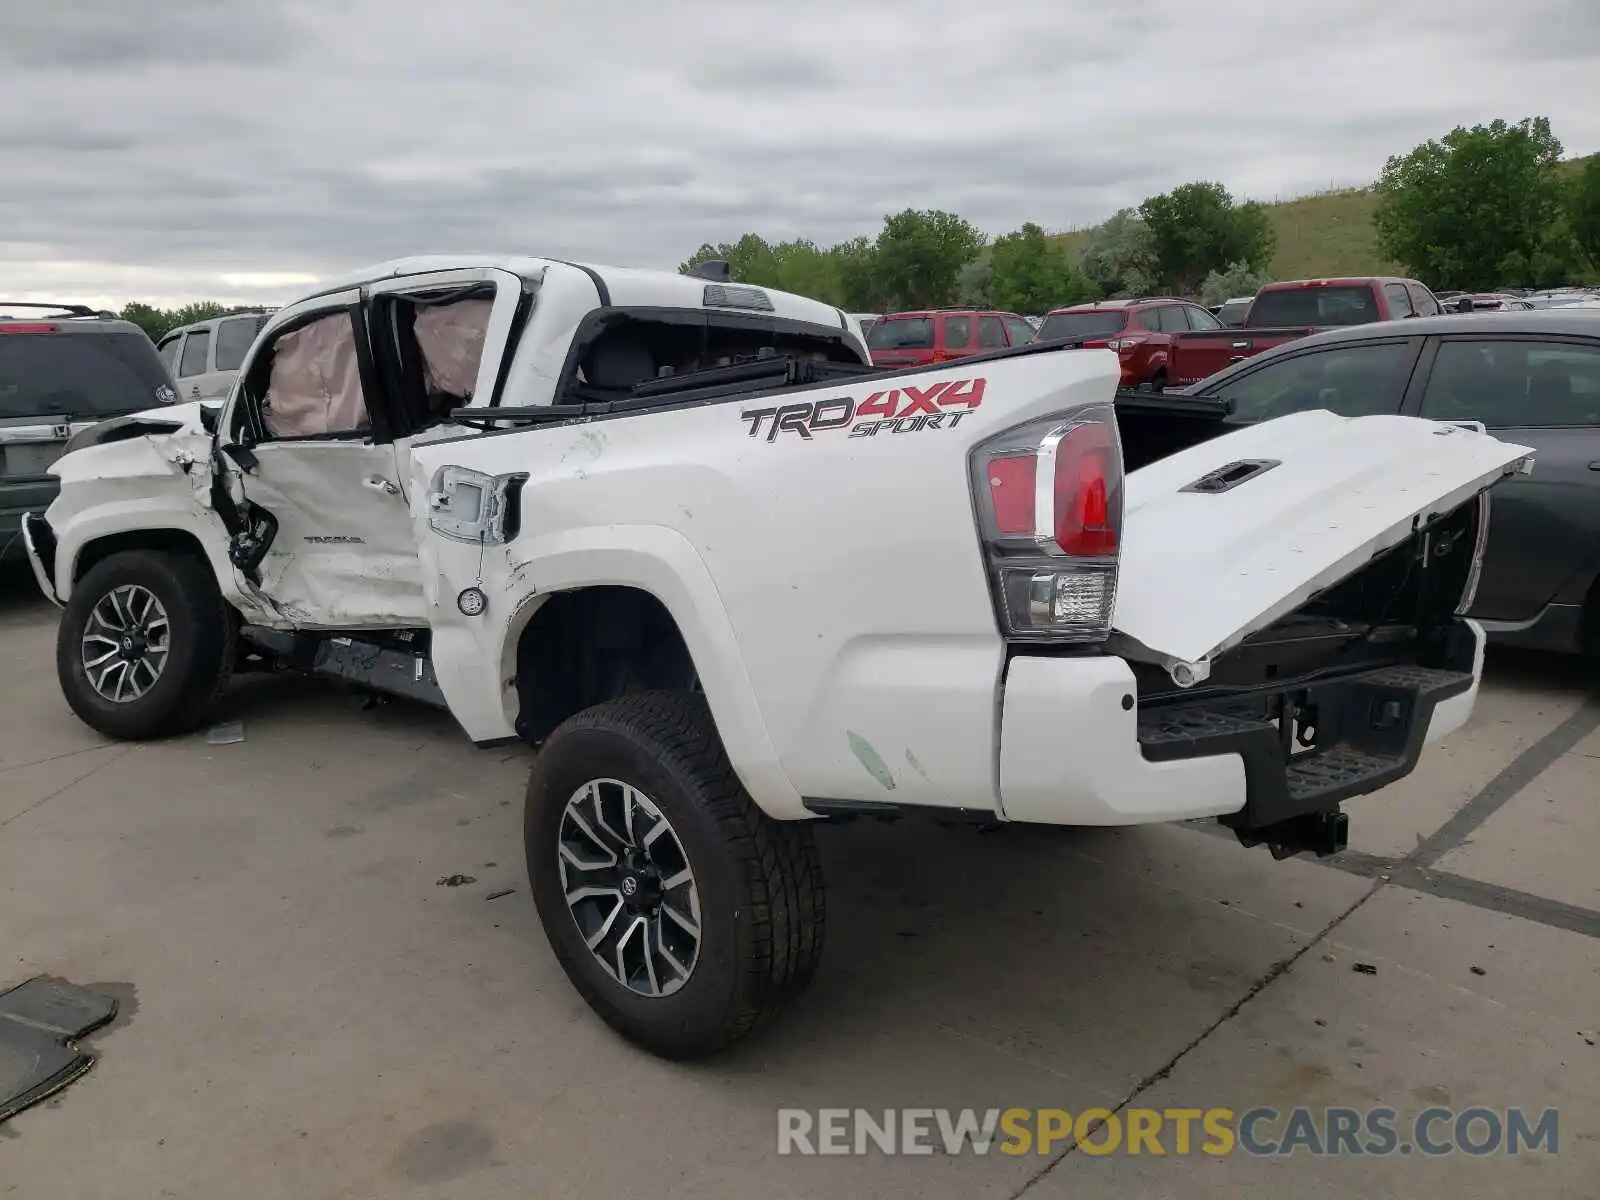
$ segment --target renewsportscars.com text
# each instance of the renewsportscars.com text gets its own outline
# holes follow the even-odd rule
[[[778,1109],[778,1153],[787,1155],[948,1154],[1050,1155],[1076,1142],[1079,1152],[1088,1154],[1250,1156],[1447,1156],[1558,1152],[1558,1111],[1432,1108],[1406,1116],[1391,1108],[1256,1108],[1239,1112],[1226,1108],[1131,1108],[1115,1113],[1100,1107],[1073,1112],[1063,1109]]]

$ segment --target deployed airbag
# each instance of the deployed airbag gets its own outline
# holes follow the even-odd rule
[[[470,298],[446,305],[420,307],[414,322],[414,334],[423,358],[425,379],[428,391],[469,400],[475,390],[492,303],[489,298]]]
[[[262,415],[268,433],[274,438],[299,437],[366,431],[371,425],[361,385],[352,324],[348,314],[341,312],[322,317],[280,337],[275,345],[268,392]]]

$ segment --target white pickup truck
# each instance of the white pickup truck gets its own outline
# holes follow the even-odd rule
[[[112,738],[152,738],[195,728],[235,669],[295,668],[442,705],[480,745],[518,738],[535,746],[524,834],[531,884],[549,941],[575,986],[617,1031],[662,1056],[707,1054],[742,1036],[809,980],[821,953],[825,901],[812,821],[933,816],[1054,825],[1123,825],[1211,817],[1277,854],[1334,852],[1346,842],[1340,802],[1410,773],[1425,745],[1468,719],[1481,673],[1482,631],[1462,617],[1474,587],[1494,482],[1529,465],[1530,449],[1424,419],[1307,412],[1228,433],[1198,402],[1116,399],[1116,356],[1046,343],[903,372],[873,373],[856,323],[817,301],[707,278],[524,258],[396,261],[335,281],[270,316],[223,407],[170,407],[97,425],[55,464],[60,498],[24,526],[39,586],[62,607],[59,682],[78,716]]]

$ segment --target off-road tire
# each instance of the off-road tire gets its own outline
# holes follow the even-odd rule
[[[531,888],[552,949],[575,988],[599,1016],[630,1042],[664,1058],[689,1059],[716,1053],[751,1033],[812,979],[824,941],[825,901],[820,859],[808,823],[775,821],[758,809],[733,771],[702,696],[650,691],[603,703],[569,718],[547,739],[532,768],[525,810],[525,845]],[[627,989],[595,959],[567,905],[557,860],[562,815],[570,798],[588,782],[600,779],[617,780],[640,790],[670,823],[694,873],[702,913],[699,958],[686,982],[670,995],[646,996]]]
[[[191,556],[168,551],[130,550],[113,554],[93,566],[75,585],[58,627],[56,660],[60,687],[73,713],[95,730],[117,740],[157,739],[187,732],[206,719],[229,680],[235,658],[237,616],[223,598],[209,566]],[[158,599],[167,613],[169,650],[161,676],[141,698],[118,703],[102,698],[91,685],[83,664],[81,639],[96,605],[115,588],[129,584],[145,588]]]

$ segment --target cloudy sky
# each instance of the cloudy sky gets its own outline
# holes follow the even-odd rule
[[[173,303],[195,298],[276,302],[317,276],[403,253],[504,250],[671,268],[704,241],[730,240],[748,230],[827,243],[876,230],[884,213],[909,206],[953,209],[995,234],[1031,219],[1055,230],[1080,226],[1190,178],[1219,178],[1238,195],[1265,199],[1371,180],[1387,157],[1461,123],[1547,114],[1571,154],[1600,150],[1600,4],[1593,0],[1356,0],[1303,6],[1276,0],[900,0],[580,0],[0,0],[0,298]]]

